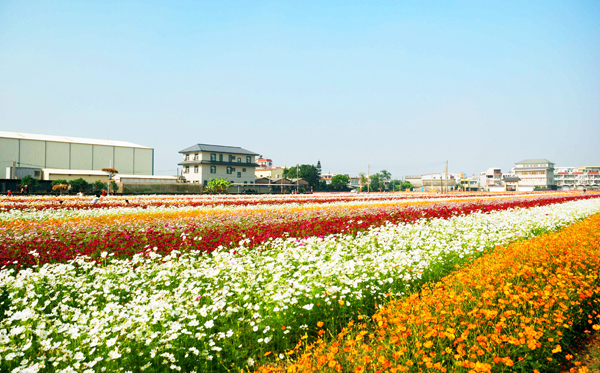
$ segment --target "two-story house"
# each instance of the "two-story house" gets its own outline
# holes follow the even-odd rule
[[[235,185],[250,185],[255,183],[255,170],[258,165],[255,161],[255,158],[258,154],[240,147],[200,144],[197,144],[178,152],[183,155],[183,161],[177,164],[183,167],[182,174],[188,182],[205,184],[206,186],[211,179],[220,178],[225,178]]]

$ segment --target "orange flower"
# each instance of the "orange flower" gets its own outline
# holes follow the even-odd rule
[[[321,328],[322,326],[323,328],[324,323],[322,321],[318,321],[317,323],[317,327]]]

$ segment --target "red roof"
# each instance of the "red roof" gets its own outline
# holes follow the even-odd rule
[[[559,172],[556,174],[563,175],[567,175],[570,173],[566,172]]]
[[[582,172],[573,172],[574,175],[581,175],[584,173]]]
[[[600,174],[600,172],[588,172],[588,174],[596,175]]]

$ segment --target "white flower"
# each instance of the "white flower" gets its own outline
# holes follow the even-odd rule
[[[210,321],[205,322],[204,327],[208,329],[212,328],[214,325],[214,321],[212,320],[208,320]]]
[[[252,366],[254,365],[255,361],[251,358],[249,358],[247,362],[247,365]]]
[[[119,352],[117,348],[115,348],[115,349],[109,352],[109,357],[114,360],[120,358],[122,356]]]

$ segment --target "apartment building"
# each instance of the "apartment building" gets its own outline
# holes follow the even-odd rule
[[[547,188],[554,185],[554,163],[553,163],[546,159],[527,159],[515,164],[514,170],[514,174],[520,179],[519,186],[521,190],[528,187],[534,188],[537,187]]]
[[[255,162],[255,158],[258,154],[240,147],[203,144],[197,144],[179,151],[183,157],[183,161],[177,164],[183,167],[182,174],[188,182],[207,185],[210,180],[217,178],[225,178],[235,185],[254,185],[255,179],[255,170],[259,165]]]
[[[562,188],[568,187],[569,188],[596,187],[600,187],[600,166],[583,166],[581,167],[557,167],[554,171],[554,183],[557,187]]]
[[[502,186],[502,173],[500,168],[489,168],[480,174],[479,181],[479,187],[485,191],[489,191],[491,187],[498,187]]]

